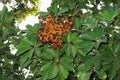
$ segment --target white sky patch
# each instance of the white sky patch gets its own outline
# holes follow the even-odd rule
[[[85,9],[81,9],[83,13],[86,13],[89,12]]]
[[[30,24],[31,25],[33,26],[34,24],[39,22],[38,17],[39,16],[28,16],[27,18],[18,25],[21,30],[22,30],[26,29],[26,25]],[[47,12],[47,8],[51,5],[52,0],[40,0],[41,4],[40,7],[40,11]],[[28,6],[30,5],[29,3]]]
[[[9,45],[11,53],[14,55],[16,54],[17,50],[14,46],[15,45],[10,44],[12,45]]]
[[[28,24],[33,26],[34,24],[39,22],[38,17],[39,16],[29,16],[19,24],[18,25],[21,30],[25,30],[27,25],[28,25]]]
[[[94,7],[94,6],[90,4],[86,4],[86,6],[91,7],[91,8]]]
[[[2,10],[3,6],[2,2],[1,4],[0,2],[0,12]]]
[[[101,6],[102,5],[98,4],[97,9],[100,10],[101,10]]]
[[[40,0],[41,2],[40,11],[47,12],[47,8],[51,5],[52,0]]]
[[[29,8],[32,8],[33,6],[30,2],[29,0],[28,3],[29,4],[27,4]]]
[[[110,6],[113,6],[113,3],[111,3]]]

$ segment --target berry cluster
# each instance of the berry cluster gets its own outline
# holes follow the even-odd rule
[[[73,23],[69,18],[69,16],[67,16],[59,20],[58,19],[56,16],[53,16],[49,15],[45,18],[39,17],[39,20],[43,27],[43,29],[38,31],[38,37],[39,41],[44,42],[42,43],[47,43],[48,42],[52,43],[52,45],[55,49],[59,49],[61,46],[63,41],[61,39],[62,36],[66,34],[65,33],[71,30],[72,28]]]

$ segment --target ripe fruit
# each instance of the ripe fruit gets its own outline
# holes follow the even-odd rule
[[[47,43],[48,42],[52,43],[52,45],[55,49],[59,49],[61,46],[63,42],[61,39],[62,36],[66,34],[66,32],[70,31],[72,28],[73,23],[69,18],[69,16],[67,16],[59,20],[58,19],[55,15],[53,16],[50,15],[50,14],[45,18],[39,17],[39,20],[43,27],[43,29],[38,31],[38,37],[39,41],[44,42],[42,43]]]

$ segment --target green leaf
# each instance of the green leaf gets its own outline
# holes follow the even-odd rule
[[[69,57],[65,56],[61,58],[61,61],[60,61],[63,66],[66,70],[73,71],[74,69],[73,63],[73,59]]]
[[[5,15],[7,11],[8,10],[6,6],[4,6],[1,12],[0,16],[0,18],[1,16],[0,21],[3,22]]]
[[[60,9],[58,13],[58,15],[63,15],[61,14],[67,12],[69,8],[68,7],[64,7]]]
[[[71,33],[69,31],[67,34],[67,42],[70,43],[71,39],[70,41],[71,37]]]
[[[50,68],[51,72],[50,73],[52,74],[49,74],[49,79],[55,78],[58,74],[58,65],[56,64],[52,64],[54,65]]]
[[[61,77],[65,79],[67,78],[69,74],[67,70],[64,69],[66,68],[62,67],[64,66],[60,64],[58,65],[59,71],[60,78]]]
[[[95,65],[94,65],[96,70],[99,70],[100,69],[102,64],[101,65],[101,61],[100,58],[97,58],[96,62],[95,60]]]
[[[120,12],[120,8],[116,9],[118,10],[109,11],[105,11],[98,15],[98,18],[103,19],[101,20],[112,21]]]
[[[27,66],[31,64],[30,63],[33,61],[29,59],[22,65],[21,66],[21,70],[26,67],[29,67]]]
[[[74,27],[75,29],[79,29],[82,23],[81,22],[79,18],[74,18]]]
[[[5,27],[10,28],[12,26],[13,28],[14,24],[14,18],[15,16],[13,15],[15,14],[9,11],[8,10],[6,6],[4,6],[3,9],[0,14],[0,24]]]
[[[79,43],[79,48],[85,48],[91,45],[92,46],[93,46],[93,42],[91,41],[81,41],[80,45]]]
[[[54,50],[49,48],[47,49],[45,48],[42,52],[41,57],[44,59],[49,60],[53,59],[56,55],[56,54]]]
[[[69,51],[71,51],[71,47],[69,46],[68,46],[65,51],[68,56],[70,56],[71,52]]]
[[[82,53],[80,54],[85,55],[91,50],[92,50],[92,49],[94,45],[94,43],[90,41],[83,41],[79,44],[79,48],[80,48]]]
[[[75,57],[77,53],[78,50],[76,46],[70,45],[66,47],[68,48],[65,49],[65,54],[66,52],[67,56],[70,56]]]
[[[43,65],[40,70],[42,72],[44,72],[51,66],[52,62],[50,60],[49,62]]]
[[[97,74],[100,79],[105,80],[106,80],[107,76],[106,72],[102,69],[99,71],[97,71]]]
[[[120,43],[118,42],[119,43],[114,43],[112,47],[114,52],[113,53],[114,55],[118,55],[120,52]]]
[[[36,47],[34,52],[36,56],[41,57],[41,49],[37,47],[37,49]]]
[[[108,76],[110,80],[113,80],[115,77],[117,73],[116,68],[115,69],[116,65],[112,65],[111,69],[109,71]]]
[[[77,49],[76,46],[71,46],[71,50],[73,57],[75,57],[77,53]]]
[[[96,40],[94,41],[99,40],[106,35],[105,34],[105,33],[103,28],[102,28],[96,27],[98,28],[90,29],[86,31],[81,35],[80,36],[81,39],[86,40],[94,40],[92,41]]]
[[[114,59],[114,64],[113,62],[114,67],[116,70],[120,70],[120,56]]]
[[[26,61],[27,59],[32,57],[34,50],[35,49],[31,49],[31,50],[25,53],[20,57],[20,62],[22,66]]]
[[[31,71],[35,69],[37,64],[35,61],[30,64],[30,69]],[[34,70],[33,72],[35,72]]]
[[[81,55],[86,56],[86,52],[85,54],[84,52],[82,49],[78,49],[78,53]]]
[[[74,8],[76,4],[76,2],[74,1],[68,1],[69,9],[74,9]]]
[[[100,38],[105,36],[105,33],[103,28],[102,28],[96,27],[98,28],[93,29],[94,34],[94,38],[97,40]]]
[[[46,53],[42,52],[41,57],[43,59],[47,60],[51,60],[55,57],[50,53],[51,54],[44,52]]]
[[[94,40],[94,32],[90,30],[87,30],[86,32],[81,35],[80,36],[81,39],[90,40]]]
[[[52,3],[51,5],[52,6],[48,8],[48,10],[55,13],[56,15],[58,12],[57,4],[56,3]]]
[[[27,25],[26,28],[27,28],[26,31],[29,32],[33,31],[33,29],[32,25]]]
[[[86,72],[85,67],[84,63],[83,65],[82,63],[81,66],[80,64],[78,68],[77,79],[80,80],[89,80],[90,78],[91,72]]]
[[[45,18],[48,14],[47,12],[39,12],[38,15],[39,13],[41,17]]]
[[[43,79],[43,80],[50,79],[51,79],[55,78],[58,74],[58,68],[57,64],[52,64],[52,62],[49,62],[47,63],[43,66],[42,67],[40,70],[42,73],[41,72]]]
[[[31,45],[32,45],[31,41],[30,41],[26,38],[24,38],[20,43],[18,46],[18,50],[16,54],[16,56],[18,56],[25,52],[26,51],[30,49],[31,49]]]
[[[27,34],[27,37],[33,44],[37,41],[38,37],[37,39],[38,35],[37,33],[41,26],[40,24],[35,24],[34,26],[28,25],[25,27],[28,29],[25,30]]]
[[[82,25],[84,25],[88,27],[88,28],[85,29],[94,29],[92,28],[97,27],[98,23],[98,20],[93,17],[94,16],[90,16],[88,17],[87,17]]]
[[[94,56],[86,60],[85,65],[85,67],[86,71],[91,71],[89,70],[93,67],[95,62],[97,58],[98,57]]]
[[[77,77],[78,80],[89,80],[91,72],[90,74],[90,72],[86,72],[82,73],[84,72],[80,73],[80,71]]]

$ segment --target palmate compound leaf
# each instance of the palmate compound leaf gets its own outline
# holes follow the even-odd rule
[[[120,8],[116,9],[115,11],[115,9],[111,9],[111,11],[108,10],[107,12],[107,10],[97,15],[98,18],[109,22],[113,20],[114,18],[120,14]]]
[[[21,65],[23,65],[28,59],[32,57],[34,50],[35,49],[32,49],[30,50],[21,56],[19,60]]]
[[[64,67],[65,69],[69,71],[73,71],[74,69],[73,63],[73,59],[71,57],[65,56],[63,58],[62,56],[60,63],[61,61],[61,63]]]
[[[23,38],[18,46],[18,50],[16,54],[16,56],[18,56],[22,54],[28,50],[32,49],[31,48],[31,44],[32,45],[34,44],[29,40],[26,38],[24,38],[24,40]]]
[[[112,47],[113,51],[114,51],[113,54],[116,55],[120,55],[120,42],[116,42],[118,43],[114,43]]]
[[[59,64],[58,66],[59,70],[59,73],[58,74],[61,79],[64,80],[68,77],[69,73],[63,66],[64,65]]]
[[[89,80],[90,78],[91,72],[87,72],[85,69],[85,65],[84,64],[80,64],[78,68],[77,79],[78,80]]]
[[[64,80],[68,77],[69,73],[69,71],[73,71],[74,69],[73,61],[72,57],[64,56],[60,59],[60,63],[58,65],[58,69],[59,71],[57,76],[55,76],[57,77],[52,80]]]
[[[107,73],[102,69],[98,71],[97,70],[97,74],[100,79],[105,80],[106,80],[107,76]]]
[[[62,64],[58,64],[58,72],[57,76],[53,79],[51,80],[64,80],[68,77],[69,73],[63,66]]]
[[[86,31],[80,35],[80,39],[83,40],[79,43],[80,53],[83,55],[85,55],[94,48],[97,49],[98,49],[101,43],[106,43],[107,41],[107,37],[105,36],[106,34],[103,28],[95,27],[97,28],[91,29],[90,29]]]
[[[66,12],[70,9],[68,7],[64,7],[60,9],[57,14],[61,16],[63,12],[64,13]]]
[[[65,43],[64,47],[65,45],[65,48],[64,48],[67,55],[70,56],[75,57],[78,51],[79,44],[81,40],[79,38],[77,33],[67,32],[67,34],[66,35],[62,37],[62,39]]]
[[[75,29],[79,29],[82,24],[82,21],[78,18],[74,18],[74,27]]]
[[[93,29],[90,29],[86,31],[82,34],[80,36],[81,39],[86,40],[91,40],[95,41],[99,39],[100,39],[105,36],[105,32],[103,28],[97,27]]]
[[[51,68],[51,72],[49,73],[51,73],[49,79],[55,78],[58,74],[58,65],[54,64],[53,65],[52,69],[53,67],[53,71]]]
[[[52,6],[48,8],[48,10],[55,13],[56,15],[58,12],[58,8],[56,3],[52,3],[51,5]]]
[[[1,12],[0,16],[1,18],[0,17],[0,22],[3,22],[4,16],[6,14],[7,10],[8,10],[6,6],[4,6]]]
[[[94,45],[95,44],[91,41],[81,41],[80,45],[79,43],[79,47],[80,49],[78,51],[79,53],[85,56],[89,51],[91,51]]]
[[[4,6],[0,14],[0,24],[1,22],[3,26],[4,25],[6,27],[13,25],[13,23],[12,25],[14,17],[13,13],[9,12],[6,6]]]
[[[94,66],[96,61],[98,58],[97,56],[94,56],[86,60],[85,65],[85,69],[86,71],[90,71]]]
[[[43,49],[41,52],[43,53],[41,54],[40,54],[42,59],[49,60],[55,59],[54,58],[56,55],[55,50],[48,48]]]
[[[76,46],[67,46],[66,50],[65,51],[68,57],[69,56],[75,57],[77,53],[77,49],[78,50]]]
[[[117,71],[115,67],[116,67],[116,65],[112,65],[110,69],[108,74],[109,80],[113,80],[115,77],[117,73]]]
[[[50,79],[51,80],[64,80],[68,77],[69,71],[73,71],[74,69],[73,63],[73,59],[67,56],[64,56],[60,58],[59,56],[61,55],[57,54],[56,50],[55,53],[56,51],[56,56],[51,60],[47,61],[47,63],[46,63],[41,67],[40,72],[42,75],[42,80]],[[47,54],[49,55],[52,53]]]
[[[79,42],[81,41],[78,35],[78,33],[74,33],[69,31],[70,32],[67,32],[65,36],[62,37],[62,40],[67,43],[70,44],[70,43],[74,45],[75,44],[81,43]]]
[[[39,24],[35,24],[34,26],[30,25],[27,25],[26,28],[28,28],[24,31],[28,34],[26,35],[28,39],[30,39],[34,44],[35,40],[36,42],[38,38],[37,39],[38,35],[38,31],[41,27],[41,25]]]
[[[42,66],[40,70],[42,73],[42,79],[44,80],[48,79],[52,79],[56,77],[58,74],[58,65],[51,62],[51,61],[49,62],[48,62]]]

